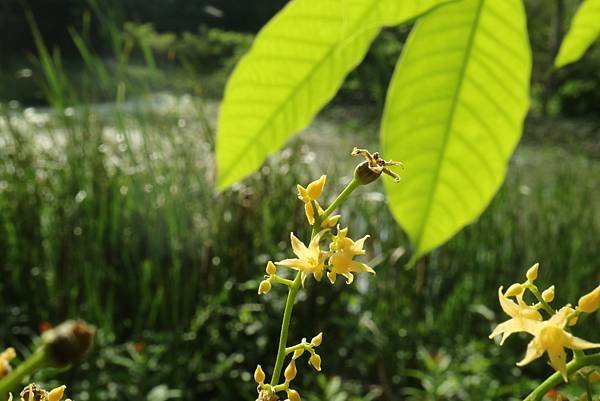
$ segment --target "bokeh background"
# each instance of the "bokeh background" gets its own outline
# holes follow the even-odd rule
[[[159,401],[173,399],[252,400],[256,390],[251,375],[257,362],[268,368],[273,364],[285,294],[279,288],[260,298],[255,294],[267,260],[289,257],[289,233],[305,226],[302,206],[295,197],[295,186],[328,173],[326,195],[329,200],[350,180],[355,162],[348,155],[354,145],[377,150],[378,122],[391,72],[411,26],[383,30],[361,66],[350,75],[339,94],[312,124],[250,178],[222,193],[215,192],[214,136],[219,101],[227,77],[257,31],[287,2],[283,0],[240,1],[126,0],[3,0],[0,4],[0,185],[0,346],[14,345],[21,357],[31,352],[31,343],[43,331],[67,318],[82,317],[98,327],[97,344],[87,361],[72,370],[45,372],[34,379],[48,384],[65,383],[75,401],[125,399]],[[505,184],[481,218],[411,269],[405,269],[409,242],[388,211],[380,182],[359,189],[341,210],[352,233],[371,233],[367,260],[378,272],[376,277],[360,277],[352,286],[309,283],[295,308],[290,343],[324,330],[322,374],[301,366],[298,387],[304,400],[355,401],[380,400],[518,400],[551,370],[543,361],[518,370],[513,364],[522,357],[528,339],[516,336],[501,348],[486,337],[497,322],[504,319],[497,302],[497,287],[522,280],[526,268],[540,261],[540,283],[557,285],[556,303],[573,302],[600,281],[600,47],[594,46],[580,62],[556,72],[550,66],[561,38],[579,2],[570,0],[525,0],[534,59],[532,107]],[[597,342],[598,316],[590,318],[579,334]]]

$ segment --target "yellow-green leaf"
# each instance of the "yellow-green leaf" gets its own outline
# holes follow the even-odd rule
[[[555,61],[555,66],[560,67],[576,61],[580,59],[591,44],[597,39],[600,34],[600,0],[585,0],[577,11],[574,17],[570,28],[562,43],[558,54]]]
[[[224,188],[241,179],[258,168],[268,155],[278,150],[289,137],[306,126],[314,116],[333,96],[341,85],[345,77],[363,58],[370,44],[383,25],[397,24],[420,15],[434,6],[448,0],[297,0],[289,2],[259,33],[251,49],[238,64],[227,85],[219,116],[217,142],[218,186]]]
[[[440,7],[420,19],[411,33],[397,66],[388,91],[382,124],[382,148],[384,157],[404,161],[406,168],[400,185],[386,180],[386,188],[391,209],[395,217],[408,234],[413,245],[413,260],[446,241],[483,211],[504,180],[509,159],[521,135],[523,121],[529,105],[529,86],[531,58],[523,6],[520,0],[464,0]]]

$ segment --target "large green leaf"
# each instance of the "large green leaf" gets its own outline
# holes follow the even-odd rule
[[[259,167],[267,156],[280,148],[289,137],[306,126],[323,105],[329,101],[340,87],[345,77],[363,58],[370,44],[383,25],[397,24],[412,18],[447,0],[297,0],[289,2],[259,33],[251,49],[242,59],[233,73],[227,85],[219,116],[217,143],[218,187],[223,188],[241,179]]]
[[[506,173],[508,161],[520,137],[523,120],[528,108],[531,58],[523,6],[520,0],[463,0],[437,9],[421,18],[411,33],[395,71],[388,91],[382,124],[382,150],[385,157],[404,161],[406,168],[399,186],[386,180],[386,188],[392,213],[409,235],[413,246],[413,260],[443,243],[482,212],[502,183]]]
[[[600,33],[600,0],[585,0],[577,11],[570,28],[562,43],[555,62],[555,67],[561,67],[565,65],[579,60],[587,49],[598,37]]]

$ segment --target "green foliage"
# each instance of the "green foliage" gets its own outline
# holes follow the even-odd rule
[[[281,298],[274,292],[259,304],[256,298],[257,272],[262,271],[267,253],[278,259],[286,257],[289,230],[305,220],[301,205],[294,198],[295,183],[307,183],[325,168],[331,180],[326,185],[342,189],[355,162],[340,151],[356,143],[374,144],[373,131],[356,109],[340,108],[316,121],[316,126],[266,163],[258,174],[218,195],[211,190],[214,158],[211,153],[211,130],[205,131],[203,117],[213,125],[215,105],[204,108],[199,99],[167,97],[140,104],[127,102],[64,118],[37,111],[4,109],[0,122],[0,247],[0,272],[4,278],[0,284],[0,337],[21,352],[41,321],[57,322],[64,316],[80,316],[98,325],[103,336],[85,365],[55,378],[68,385],[74,399],[120,400],[145,398],[157,385],[183,390],[182,399],[250,399],[256,387],[249,377],[257,362],[274,353],[270,340],[278,335]],[[310,296],[294,306],[303,332],[325,331],[323,379],[301,383],[307,401],[375,399],[402,394],[405,387],[421,387],[420,382],[407,378],[406,369],[424,366],[416,357],[417,346],[444,347],[456,363],[467,357],[457,355],[468,338],[481,337],[495,366],[487,371],[494,381],[514,385],[523,379],[510,370],[522,354],[524,343],[517,338],[501,348],[491,345],[486,338],[494,322],[505,317],[485,309],[484,305],[496,305],[498,284],[513,282],[532,261],[540,260],[545,282],[564,282],[556,302],[577,299],[582,285],[597,273],[597,240],[600,236],[600,189],[596,184],[600,169],[596,154],[587,155],[598,144],[575,125],[536,124],[540,131],[516,153],[507,182],[478,224],[470,226],[410,272],[402,271],[405,236],[393,221],[378,188],[363,187],[346,205],[352,231],[373,232],[369,252],[381,255],[374,263],[377,278],[350,287],[310,284]],[[525,374],[546,373],[551,369],[542,365],[529,367]],[[323,141],[323,134],[346,131],[342,139]],[[556,146],[547,141],[569,139],[575,131],[578,140]],[[133,346],[138,340],[146,345],[140,356]],[[486,395],[488,379],[483,376],[479,390]],[[340,376],[341,388],[331,381],[331,371]],[[314,319],[315,309],[332,319]],[[473,393],[477,390],[472,374],[467,372]]]
[[[586,51],[598,37],[600,33],[600,0],[584,0],[573,19],[571,26],[561,45],[560,49],[555,61],[555,66],[559,68],[566,65],[574,62],[580,59]]]
[[[408,401],[441,401],[445,400],[462,401],[481,400],[479,401],[508,400],[515,401],[520,400],[519,394],[524,393],[531,387],[535,386],[534,381],[522,380],[517,384],[505,385],[506,378],[514,376],[514,372],[507,372],[501,381],[494,374],[494,369],[501,369],[508,370],[506,365],[499,361],[502,357],[496,352],[490,351],[488,345],[478,342],[472,342],[451,353],[444,349],[431,352],[421,346],[418,350],[417,355],[419,369],[409,369],[406,374],[418,380],[420,386],[409,387],[404,391]]]
[[[267,156],[281,148],[290,136],[307,125],[324,104],[328,102],[340,87],[344,78],[362,59],[382,26],[396,24],[415,17],[442,2],[438,0],[397,2],[389,0],[363,0],[346,4],[338,0],[322,1],[301,0],[291,2],[266,25],[258,35],[251,50],[243,57],[228,82],[220,112],[217,145],[218,175],[218,186],[222,189],[238,181],[259,167]]]
[[[382,125],[382,148],[384,156],[405,162],[407,168],[402,185],[386,184],[392,213],[409,235],[413,246],[413,260],[444,242],[483,211],[504,180],[508,161],[520,137],[524,118],[528,108],[531,59],[522,4],[519,0],[497,2],[481,0],[464,0],[438,9],[421,18],[411,33],[390,85]],[[502,42],[495,35],[502,35]]]
[[[178,40],[176,47],[178,57],[182,58],[187,62],[192,64],[200,73],[212,72],[216,70],[220,70],[222,74],[229,74],[244,52],[246,52],[250,46],[252,41],[252,35],[234,32],[229,32],[214,28],[201,27],[198,33],[184,32]]]
[[[387,187],[393,214],[411,237],[414,260],[444,242],[481,213],[503,182],[508,161],[520,137],[523,120],[529,105],[529,85],[531,62],[523,5],[520,0],[509,2],[486,2],[482,0],[466,0],[441,6],[419,19],[399,62],[389,89],[382,124],[382,145],[385,156],[406,162],[409,169],[401,186]],[[382,12],[385,2],[362,1],[341,13],[335,2],[323,4],[307,0],[292,3],[276,16],[259,34],[251,50],[240,62],[228,83],[220,113],[217,144],[218,186],[222,189],[238,181],[259,167],[267,156],[281,147],[290,136],[305,126],[338,89],[346,75],[363,58],[368,47],[381,26],[398,23],[420,14],[436,4],[404,2],[402,7]],[[494,32],[501,32],[506,39],[498,41]]]

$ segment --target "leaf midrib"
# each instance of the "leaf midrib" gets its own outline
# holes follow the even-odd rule
[[[473,47],[473,43],[480,20],[483,5],[486,0],[480,0],[475,13],[471,30],[468,37],[465,51],[458,79],[452,100],[448,121],[445,127],[441,151],[436,163],[437,167],[434,172],[431,188],[427,198],[425,212],[422,219],[422,223],[419,228],[415,243],[415,255],[417,255],[420,249],[426,225],[431,215],[431,209],[432,203],[439,185],[441,167],[444,161],[451,130],[454,120],[455,113],[458,103],[458,99],[461,92],[465,77],[467,67]]]
[[[314,67],[310,69],[305,78],[292,87],[293,88],[281,103],[276,108],[261,127],[256,131],[255,135],[251,136],[246,145],[237,153],[237,157],[232,160],[240,159],[251,147],[255,146],[255,141],[271,123],[274,119],[296,94],[299,88],[312,77],[317,69],[321,67],[340,46],[340,44],[344,42],[344,38],[340,38],[340,40],[335,42],[335,45],[325,53],[324,57],[316,63]],[[366,11],[359,16],[355,21],[362,22],[370,12],[374,12],[380,8],[373,6],[371,7],[365,7]],[[230,167],[220,178],[220,182],[225,182],[227,178],[231,175],[234,170]],[[382,0],[377,0],[372,3],[373,4],[380,2]],[[381,26],[377,27],[377,31],[381,30]],[[356,23],[351,26],[356,27]],[[350,30],[351,33],[354,30]]]

